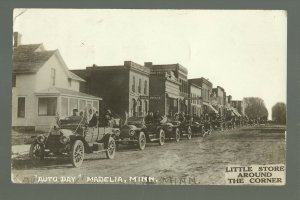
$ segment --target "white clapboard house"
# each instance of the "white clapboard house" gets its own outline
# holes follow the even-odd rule
[[[70,116],[75,108],[79,111],[83,111],[85,107],[93,107],[99,110],[99,101],[101,98],[80,92],[79,93],[80,82],[86,82],[84,80],[73,73],[69,71],[59,51],[55,50],[49,51],[44,48],[43,44],[34,44],[20,45],[20,37],[18,33],[14,33],[13,62],[12,99],[12,125],[13,129],[26,129],[38,131],[48,131],[57,113],[58,113],[60,117]]]

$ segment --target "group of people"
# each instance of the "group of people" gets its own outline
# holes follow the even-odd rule
[[[83,121],[85,123],[89,126],[92,127],[100,125],[100,124],[104,126],[112,126],[111,123],[113,117],[110,109],[106,110],[106,111],[102,117],[100,115],[99,117],[99,112],[97,110],[89,109],[87,113],[85,115],[83,111],[81,111],[78,115],[78,109],[73,109],[72,119]]]

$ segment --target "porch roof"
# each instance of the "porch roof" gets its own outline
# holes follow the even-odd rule
[[[102,98],[88,94],[72,90],[61,88],[55,87],[51,87],[37,92],[35,94],[39,96],[50,95],[62,95],[78,97],[85,98],[93,99],[102,100]]]

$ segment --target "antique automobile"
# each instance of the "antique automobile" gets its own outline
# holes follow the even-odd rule
[[[96,153],[105,152],[108,159],[114,158],[115,152],[115,141],[111,134],[118,132],[120,130],[116,128],[106,127],[99,127],[98,124],[91,126],[83,117],[77,116],[72,116],[64,119],[58,120],[57,125],[53,127],[48,136],[41,135],[37,136],[35,140],[31,145],[29,155],[32,161],[36,162],[48,156],[58,156],[69,157],[71,162],[74,167],[78,167],[83,163],[85,153]]]
[[[137,144],[139,149],[142,150],[146,147],[146,143],[149,142],[158,142],[159,145],[164,145],[165,139],[165,133],[161,125],[159,124],[145,124],[144,118],[142,117],[129,117],[126,124],[122,126],[121,130],[118,132],[114,132],[113,136],[116,142],[117,146],[120,144],[130,145],[134,145]]]
[[[235,128],[235,121],[234,116],[231,115],[231,113],[227,113],[224,120],[224,128],[225,130],[229,130]]]
[[[211,123],[213,130],[218,130],[223,131],[224,129],[224,123],[222,118],[220,117],[216,117],[216,116],[212,118]]]
[[[186,137],[189,141],[192,137],[192,133],[191,122],[190,120],[185,120],[179,123],[179,128],[181,132],[181,136],[184,137]]]
[[[199,135],[203,137],[204,135],[205,137],[205,131],[204,122],[200,120],[193,120],[191,123],[192,135],[195,136],[199,136]]]
[[[180,122],[175,120],[171,118],[165,118],[162,124],[161,125],[165,133],[165,137],[170,140],[175,139],[176,142],[179,142],[180,140],[180,134],[181,136],[180,127]]]

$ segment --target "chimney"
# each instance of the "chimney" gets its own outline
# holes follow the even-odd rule
[[[14,32],[13,35],[13,47],[16,47],[20,45],[21,43],[21,34],[17,32]]]
[[[152,66],[152,62],[144,62],[144,66],[150,68]]]
[[[127,67],[131,67],[132,63],[131,61],[124,61],[124,66]]]

